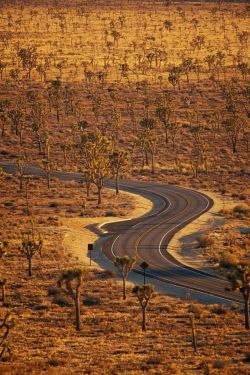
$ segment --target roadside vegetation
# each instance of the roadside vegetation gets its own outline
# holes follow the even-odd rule
[[[12,176],[0,169],[0,371],[4,374],[30,374],[99,373],[102,368],[108,374],[132,373],[187,374],[249,374],[250,353],[249,348],[249,222],[250,218],[249,181],[250,90],[249,81],[249,6],[244,3],[226,3],[222,1],[207,3],[182,3],[142,1],[121,2],[118,10],[117,2],[77,1],[49,1],[45,4],[35,1],[0,2],[0,161],[9,161],[17,165],[16,172]],[[62,244],[66,229],[62,225],[64,218],[125,217],[134,209],[136,202],[130,195],[120,192],[121,178],[129,178],[175,184],[219,193],[224,203],[220,214],[223,224],[204,233],[196,239],[196,244],[219,272],[230,279],[232,287],[242,294],[242,306],[202,306],[195,302],[155,295],[152,285],[126,285],[127,276],[134,266],[134,259],[117,258],[115,264],[123,279],[123,284],[116,282],[113,272],[85,266]],[[80,172],[83,178],[78,181],[63,181],[54,177],[54,171]],[[25,174],[25,164],[33,164],[43,169],[43,178]],[[105,182],[113,178],[115,182],[115,191],[105,188]]]

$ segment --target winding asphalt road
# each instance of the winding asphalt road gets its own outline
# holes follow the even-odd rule
[[[213,205],[213,201],[205,195],[195,191],[171,185],[143,182],[139,182],[128,180],[121,180],[121,189],[141,195],[151,200],[154,204],[153,210],[143,217],[127,221],[106,224],[104,228],[109,234],[103,246],[103,251],[108,258],[112,261],[117,256],[127,255],[136,257],[137,261],[135,271],[141,273],[140,264],[145,260],[149,265],[146,274],[147,278],[155,279],[222,298],[225,300],[240,303],[242,302],[241,296],[236,292],[230,291],[230,283],[226,280],[203,272],[184,265],[168,253],[167,248],[169,242],[173,235],[190,222],[210,209]],[[54,172],[53,176],[60,179],[69,180],[83,180],[82,175],[78,173],[62,172]],[[25,174],[42,176],[44,173],[41,169],[28,165],[25,169]],[[13,173],[16,169],[14,165],[3,161],[0,165],[6,172]],[[105,186],[114,188],[113,182],[109,181]]]

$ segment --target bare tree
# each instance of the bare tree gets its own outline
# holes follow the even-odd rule
[[[75,305],[75,309],[76,329],[78,331],[80,331],[81,326],[80,321],[80,296],[83,279],[87,274],[87,270],[83,268],[71,268],[61,272],[61,274],[58,280],[58,286],[63,289],[65,293],[69,295],[73,300]]]

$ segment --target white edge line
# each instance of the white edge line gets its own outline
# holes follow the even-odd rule
[[[170,263],[175,265],[176,266],[180,268],[184,268],[183,267],[178,265],[179,264],[174,263],[168,259],[162,254],[161,247],[163,241],[166,236],[174,230],[180,226],[184,224],[191,219],[197,216],[197,214],[191,216],[184,221],[178,224],[165,233],[161,239],[158,249],[161,256]],[[205,208],[199,213],[200,216],[204,213],[206,212],[207,208],[209,205],[209,200],[205,196],[200,193],[196,192],[192,190],[191,191],[198,195],[202,196],[207,202],[207,204]],[[196,273],[196,271],[191,271],[190,269],[191,272]],[[185,189],[188,190],[190,189]]]

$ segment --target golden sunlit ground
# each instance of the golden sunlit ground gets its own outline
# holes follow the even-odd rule
[[[185,2],[167,6],[167,2],[135,1],[100,1],[61,1],[0,3],[0,161],[39,165],[44,169],[86,172],[85,140],[91,140],[94,132],[111,141],[101,162],[114,151],[126,151],[126,162],[120,171],[121,177],[176,184],[217,193],[222,203],[216,214],[223,225],[193,235],[194,244],[211,264],[216,273],[222,265],[229,267],[241,261],[249,262],[249,75],[249,7],[248,3],[204,2]],[[5,354],[0,363],[1,374],[214,374],[249,374],[250,338],[244,327],[241,307],[206,306],[165,296],[156,296],[150,303],[148,311],[148,331],[142,335],[140,328],[140,310],[137,300],[130,293],[126,302],[121,301],[121,286],[112,275],[100,270],[92,270],[82,287],[81,304],[82,332],[75,333],[72,300],[65,297],[57,288],[57,280],[61,269],[81,263],[65,245],[65,234],[71,218],[130,217],[141,204],[147,211],[149,204],[123,194],[118,197],[108,189],[102,189],[102,205],[97,204],[97,187],[92,184],[89,198],[83,182],[52,180],[49,190],[46,178],[28,178],[28,202],[31,215],[27,215],[27,201],[24,188],[20,191],[20,169],[14,177],[0,172],[0,241],[8,240],[10,244],[7,254],[0,259],[1,279],[6,278],[6,303],[0,310],[2,317],[9,310],[17,319],[17,324],[10,332],[8,339],[12,355]],[[33,263],[33,277],[27,277],[27,262],[18,249],[22,236],[32,225],[41,232],[45,243],[42,256],[35,255]],[[194,313],[199,351],[193,353],[189,315]],[[112,178],[112,169],[108,163],[105,179]]]

